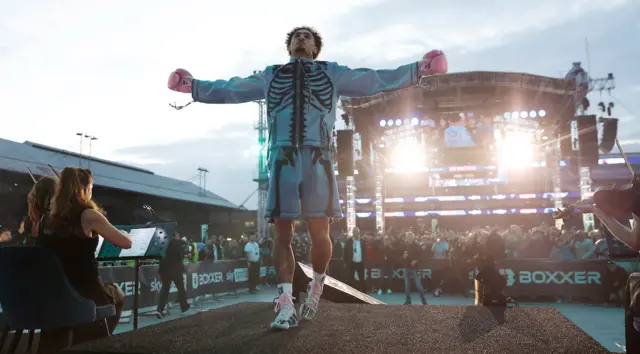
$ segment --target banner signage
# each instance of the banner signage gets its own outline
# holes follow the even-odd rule
[[[228,292],[247,287],[248,277],[247,261],[236,261],[200,262],[186,265],[186,272],[183,276],[188,298],[210,294]],[[134,267],[100,267],[99,271],[104,283],[111,283],[117,286],[125,295],[125,309],[131,309],[133,304],[133,295],[135,290],[134,279]],[[156,305],[161,288],[161,282],[157,265],[140,266],[139,280],[140,284],[138,301],[140,308]],[[261,280],[275,280],[275,269],[269,265],[261,267],[260,272]],[[169,296],[170,301],[177,301],[177,288],[172,283]]]
[[[551,296],[572,297],[595,297],[600,298],[605,295],[604,289],[606,273],[606,261],[587,260],[583,261],[561,261],[531,260],[508,260],[496,263],[496,267],[506,279],[507,285],[504,294],[515,298],[522,297]],[[424,285],[431,291],[441,284],[446,288],[454,283],[461,285],[465,289],[473,289],[473,280],[478,270],[469,266],[456,264],[450,260],[443,260],[431,259],[423,262],[418,272],[424,281]],[[404,292],[404,269],[394,267],[385,269],[380,262],[372,262],[365,269],[365,277],[368,287],[390,289],[395,292]],[[330,266],[330,273],[332,277],[348,283],[349,276],[348,271],[340,259],[332,259]]]

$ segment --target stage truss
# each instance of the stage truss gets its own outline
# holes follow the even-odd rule
[[[344,98],[341,103],[344,110],[351,115],[357,126],[359,114],[371,115],[373,109],[405,104],[409,102],[420,102],[420,107],[425,111],[442,113],[460,111],[472,111],[472,107],[492,105],[511,105],[515,99],[522,106],[523,97],[537,103],[549,100],[561,111],[571,106],[575,107],[575,115],[583,114],[582,99],[592,90],[611,90],[615,88],[612,73],[606,78],[590,79],[577,62],[574,66],[565,78],[554,78],[522,73],[496,72],[469,72],[421,77],[417,85],[398,91],[378,94],[370,97]],[[384,230],[384,171],[377,157],[374,161],[376,203],[375,208],[377,230]],[[560,182],[560,141],[549,146],[552,158],[548,161],[556,165],[552,170],[552,179],[554,194],[554,207],[559,208],[563,206]],[[580,167],[580,190],[583,198],[589,197],[592,189],[589,167]],[[585,229],[593,226],[593,215],[587,214],[583,217]],[[485,93],[478,93],[478,88],[491,88]],[[367,124],[371,124],[371,119],[362,119]],[[558,220],[557,226],[561,226],[562,220]],[[589,83],[585,90],[585,82]],[[349,181],[347,187],[349,191]]]

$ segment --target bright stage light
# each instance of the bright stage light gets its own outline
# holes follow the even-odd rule
[[[420,123],[419,122],[418,118],[412,118],[411,121],[411,125],[416,126]]]
[[[532,118],[536,118],[537,114],[538,113],[534,110],[533,110],[529,112],[529,116]]]
[[[504,138],[504,139],[499,142],[499,160],[500,166],[511,169],[516,168],[530,167],[534,162],[534,149],[533,134],[529,132],[517,132],[508,132]]]
[[[402,125],[402,120],[398,119],[396,119],[395,124],[398,126]]]
[[[395,170],[412,170],[423,166],[425,154],[423,146],[413,139],[407,139],[399,142],[392,147],[392,151],[390,156],[392,168]]]
[[[539,116],[541,117],[545,117],[546,115],[546,111],[544,110],[540,110],[538,113]]]
[[[393,126],[394,121],[390,119],[390,120],[387,121],[387,125],[389,126]]]
[[[384,127],[386,126],[386,122],[385,120],[381,120],[380,123],[380,127]]]

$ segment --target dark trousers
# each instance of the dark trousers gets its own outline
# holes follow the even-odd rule
[[[248,262],[248,281],[249,291],[255,291],[260,279],[260,263],[259,261],[257,262]]]
[[[173,282],[178,290],[178,295],[180,303],[181,311],[187,311],[189,308],[185,286],[182,273],[178,272],[169,272],[165,273],[161,273],[160,275],[162,282],[160,293],[160,297],[158,302],[157,311],[159,312],[163,312],[167,303],[171,284]]]
[[[352,262],[347,266],[348,278],[348,284],[360,291],[364,293],[367,293],[365,277],[365,266],[363,262]],[[355,274],[359,277],[356,285]]]

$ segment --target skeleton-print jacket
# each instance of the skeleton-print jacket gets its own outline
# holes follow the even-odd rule
[[[362,97],[371,96],[382,92],[395,91],[418,83],[418,67],[416,62],[391,70],[351,69],[333,62],[315,61],[307,59],[291,58],[288,64],[269,66],[263,71],[246,78],[235,77],[229,80],[206,81],[194,80],[192,94],[194,101],[213,104],[242,103],[260,100],[266,100],[267,115],[269,127],[269,147],[329,147],[331,143],[331,136],[336,118],[337,103],[340,96],[353,97]]]

